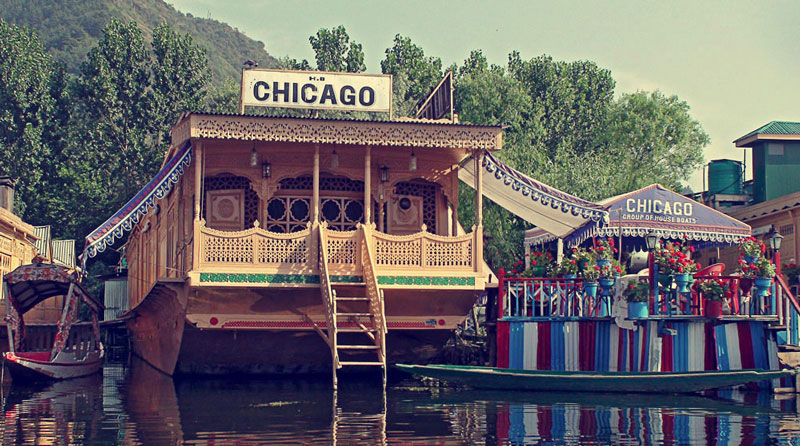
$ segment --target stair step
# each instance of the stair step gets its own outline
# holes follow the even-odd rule
[[[337,313],[336,316],[341,317],[369,317],[373,315],[370,313]]]
[[[769,325],[771,326],[767,326],[768,331],[769,330],[773,330],[780,331],[786,330],[787,327],[784,325]]]
[[[343,333],[341,332],[362,333],[373,333],[377,331],[377,329],[373,328],[369,328],[365,330],[360,328],[361,327],[346,327],[341,328],[337,328],[337,332]]]
[[[384,366],[385,364],[381,362],[357,362],[345,361],[341,361],[338,363],[342,366]]]
[[[365,297],[339,297],[337,296],[336,300],[339,301],[369,301],[369,298]]]
[[[375,345],[343,345],[339,344],[336,346],[340,349],[365,350],[370,350],[379,349],[379,346]]]

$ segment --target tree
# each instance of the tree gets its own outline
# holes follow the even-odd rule
[[[53,64],[35,32],[28,28],[15,26],[0,19],[0,175],[7,175],[19,180],[16,187],[18,198],[15,202],[15,210],[20,216],[25,216],[25,204],[35,200],[38,187],[43,177],[43,166],[47,164],[51,153],[48,144],[46,129],[55,108],[53,72]]]
[[[689,105],[675,95],[667,97],[658,91],[650,93],[641,91],[635,93],[622,95],[611,108],[609,122],[606,133],[607,143],[617,171],[612,189],[613,194],[619,194],[640,188],[656,182],[674,190],[680,190],[682,186],[681,182],[687,180],[692,172],[699,168],[703,162],[703,148],[711,141],[700,124],[689,115]]]
[[[396,116],[413,116],[416,112],[416,107],[419,101],[425,98],[437,84],[442,76],[442,63],[440,57],[426,57],[421,47],[412,43],[410,38],[397,34],[394,39],[393,47],[385,49],[386,57],[381,63],[382,73],[393,75],[393,111]]]
[[[323,28],[318,31],[315,36],[310,36],[309,41],[316,55],[317,70],[323,71],[344,72],[351,72],[356,73],[365,71],[366,67],[364,64],[364,55],[361,44],[355,42],[351,42],[344,26],[341,25],[336,28],[330,29]]]

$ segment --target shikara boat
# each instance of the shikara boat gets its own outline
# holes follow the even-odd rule
[[[439,379],[448,382],[463,384],[471,387],[489,389],[517,390],[595,392],[683,393],[688,393],[715,389],[780,378],[798,373],[793,370],[761,370],[757,369],[724,371],[670,372],[607,372],[585,371],[534,371],[471,366],[431,365],[414,365],[396,364],[397,368],[416,375]]]
[[[5,353],[4,359],[14,379],[61,379],[74,378],[94,374],[100,370],[104,354],[99,332],[98,315],[103,309],[103,304],[87,292],[78,282],[79,276],[75,271],[59,265],[39,263],[21,266],[4,276],[4,283],[7,312],[6,316],[10,351]],[[63,296],[63,309],[52,344],[42,347],[40,342],[26,342],[24,315],[42,301]],[[91,321],[84,323],[79,323],[79,314],[89,314]],[[88,309],[88,313],[80,311],[82,306]]]

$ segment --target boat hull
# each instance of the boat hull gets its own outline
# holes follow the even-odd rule
[[[484,367],[433,365],[425,366],[398,364],[398,368],[410,373],[477,388],[511,390],[596,392],[687,393],[729,387],[748,383],[781,378],[796,373],[790,370],[752,370],[681,372],[564,372],[503,369]]]
[[[101,348],[99,351],[91,352],[82,360],[74,360],[74,354],[62,352],[52,361],[28,358],[9,352],[5,352],[4,359],[14,379],[35,380],[58,380],[76,378],[97,373],[100,369],[103,362],[104,352]]]

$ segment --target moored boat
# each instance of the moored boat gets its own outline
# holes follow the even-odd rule
[[[396,364],[398,368],[415,375],[439,379],[448,382],[462,384],[477,388],[512,390],[600,392],[676,393],[688,393],[730,387],[749,383],[782,378],[796,374],[795,370],[762,370],[758,369],[717,371],[671,372],[620,372],[523,370],[473,366],[431,365],[416,365]]]
[[[4,276],[7,313],[6,317],[9,341],[9,351],[5,353],[4,359],[14,379],[68,379],[94,374],[100,370],[104,354],[99,332],[98,315],[103,308],[102,303],[90,295],[79,283],[79,275],[67,267],[42,263],[21,266]],[[26,343],[24,315],[41,302],[64,295],[64,307],[52,344],[45,347]],[[81,306],[85,307],[91,316],[91,322],[78,323]]]

